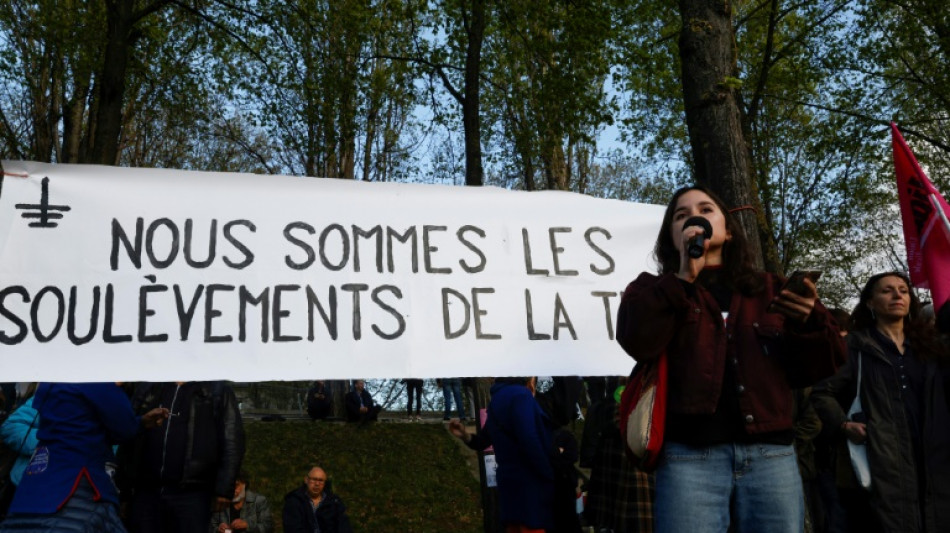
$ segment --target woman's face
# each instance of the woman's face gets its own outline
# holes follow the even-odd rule
[[[877,322],[891,322],[901,320],[909,314],[911,302],[910,288],[900,276],[885,276],[878,280],[875,284],[870,298],[867,303],[874,315]]]
[[[716,203],[704,192],[697,190],[690,190],[681,195],[678,199],[673,214],[671,224],[671,236],[676,249],[682,253],[684,244],[682,238],[683,226],[686,220],[694,216],[701,216],[708,220],[712,229],[712,236],[709,240],[709,251],[719,250],[725,242],[731,239],[731,233],[727,231],[725,215]]]

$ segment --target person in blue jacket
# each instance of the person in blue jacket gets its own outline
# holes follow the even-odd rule
[[[448,429],[474,450],[481,450],[490,445],[494,448],[497,469],[496,473],[498,494],[499,519],[509,532],[518,532],[554,529],[554,500],[555,474],[552,462],[554,450],[550,419],[534,398],[536,378],[497,378],[490,391],[491,395],[486,423],[483,432],[474,436],[467,433],[460,421],[452,420]]]
[[[19,485],[20,481],[38,442],[36,435],[39,423],[37,410],[32,405],[33,399],[31,390],[26,400],[5,420],[0,428],[0,438],[8,449],[18,452],[18,457],[10,472],[10,479],[14,485]]]
[[[114,484],[115,458],[112,445],[129,440],[143,428],[159,425],[168,417],[168,409],[156,408],[140,417],[135,415],[128,398],[116,383],[43,383],[38,388],[32,403],[39,413],[38,443],[19,485],[10,508],[10,514],[0,527],[0,532],[25,531],[125,532],[118,514],[118,494]]]
[[[5,518],[17,486],[37,444],[38,415],[36,410],[32,407],[32,396],[37,384],[31,383],[31,387],[25,392],[24,397],[20,398],[22,402],[0,426],[0,439],[8,450],[17,453],[16,458],[9,472],[9,480],[13,490],[4,490],[0,496],[0,523]]]

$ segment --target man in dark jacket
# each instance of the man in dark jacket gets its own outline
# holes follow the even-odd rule
[[[332,493],[329,487],[325,471],[319,467],[313,467],[304,478],[304,484],[285,496],[283,512],[283,525],[285,533],[351,533],[352,531],[346,512],[345,506],[339,496]]]
[[[130,530],[134,533],[170,532],[185,533],[206,533],[213,511],[221,511],[229,505],[234,495],[235,480],[240,468],[245,448],[243,427],[235,396],[231,388],[223,382],[187,382],[183,383],[144,383],[138,387],[131,402],[138,414],[156,407],[164,407],[170,410],[170,417],[164,425],[141,433],[134,443],[120,452],[122,480],[131,490]]]
[[[348,422],[365,422],[377,420],[381,407],[375,403],[368,391],[365,390],[365,382],[357,379],[354,383],[354,389],[346,394],[345,399],[346,416]]]

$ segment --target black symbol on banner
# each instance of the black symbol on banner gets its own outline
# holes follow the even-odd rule
[[[49,177],[44,177],[42,181],[42,188],[40,202],[39,204],[16,204],[14,207],[25,211],[21,216],[26,219],[38,219],[38,222],[30,222],[29,227],[52,228],[58,227],[58,223],[51,221],[63,218],[64,215],[60,212],[70,211],[71,207],[64,205],[51,205],[49,202]]]

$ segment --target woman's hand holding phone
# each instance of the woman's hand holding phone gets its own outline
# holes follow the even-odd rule
[[[795,271],[783,285],[778,294],[773,300],[769,307],[767,312],[774,312],[782,314],[789,318],[803,322],[807,321],[818,299],[817,290],[815,283],[821,275],[821,271]]]

